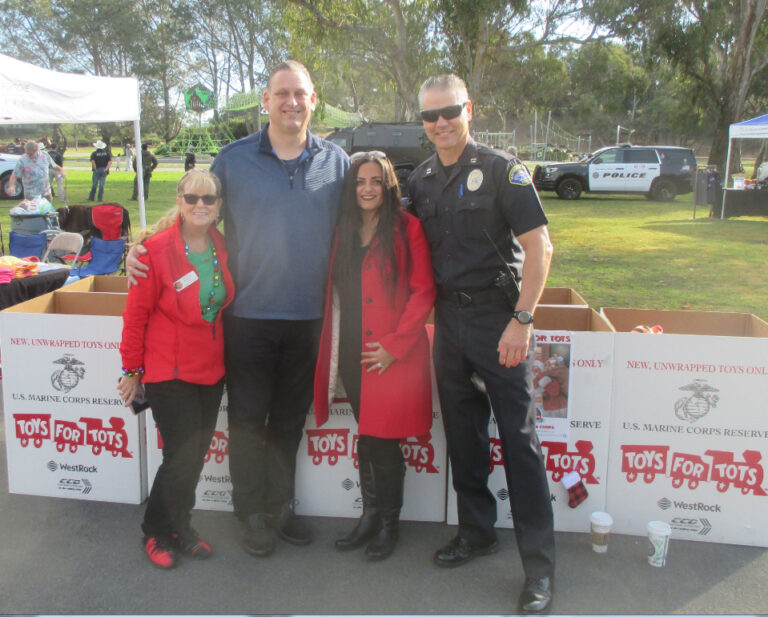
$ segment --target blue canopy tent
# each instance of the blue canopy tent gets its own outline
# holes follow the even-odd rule
[[[729,142],[725,174],[723,184],[721,219],[724,219],[728,190],[728,184],[730,180],[730,166],[732,145],[734,139],[768,139],[768,113],[761,116],[737,123],[731,124],[729,130]]]

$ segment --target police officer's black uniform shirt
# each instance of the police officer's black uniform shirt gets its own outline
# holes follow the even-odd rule
[[[90,161],[94,161],[96,168],[105,168],[111,160],[110,154],[104,149],[98,149],[92,153],[90,157]]]
[[[503,267],[500,259],[483,230],[487,231],[505,258],[516,269],[519,279],[522,260],[522,250],[515,237],[548,223],[527,169],[519,160],[470,140],[457,162],[446,175],[436,153],[416,168],[409,178],[408,191],[411,202],[410,210],[420,218],[431,248],[436,283],[442,291],[476,291],[493,287],[493,280]]]

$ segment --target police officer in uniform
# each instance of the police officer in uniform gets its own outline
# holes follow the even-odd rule
[[[512,156],[477,144],[468,133],[473,110],[464,81],[453,74],[427,78],[419,93],[424,130],[437,152],[414,170],[407,185],[413,211],[421,220],[431,248],[435,278],[439,291],[436,303],[434,361],[454,484],[458,498],[459,533],[433,556],[435,563],[443,567],[459,566],[477,556],[491,554],[499,548],[495,532],[496,502],[487,485],[490,462],[488,426],[492,406],[501,439],[515,533],[526,577],[517,609],[528,613],[543,613],[550,608],[554,570],[553,515],[539,440],[535,431],[532,395],[533,315],[547,278],[552,251],[542,206],[524,164]],[[501,271],[506,271],[493,243],[520,277],[519,298],[508,284],[506,294],[494,281]],[[483,380],[487,394],[473,384],[474,374]]]

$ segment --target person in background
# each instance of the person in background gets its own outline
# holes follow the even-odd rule
[[[193,147],[189,146],[186,154],[185,155],[184,167],[185,171],[188,171],[196,166],[196,158]]]
[[[149,183],[153,172],[158,165],[158,159],[149,151],[147,143],[143,143],[141,147],[141,154],[143,174],[143,191],[145,201],[149,196]],[[138,174],[134,177],[133,192],[131,199],[129,200],[136,201],[138,197]],[[135,156],[132,164],[134,171],[138,170]]]
[[[423,125],[428,139],[434,143],[437,152],[415,169],[409,178],[408,190],[413,210],[421,220],[430,246],[438,294],[435,310],[434,364],[457,503],[459,524],[456,536],[434,554],[433,560],[439,567],[459,567],[474,558],[495,552],[499,547],[494,527],[497,514],[497,503],[487,484],[490,459],[488,424],[493,411],[501,444],[516,539],[526,578],[519,597],[517,611],[539,614],[550,609],[555,562],[553,512],[540,443],[535,428],[535,411],[532,387],[532,364],[534,359],[533,314],[547,279],[552,253],[545,214],[526,167],[505,153],[479,145],[469,136],[473,109],[464,81],[452,74],[427,78],[419,92]],[[500,287],[497,276],[512,269],[520,282],[519,293],[511,277]],[[472,381],[475,373],[485,382],[483,392]]]
[[[146,508],[142,527],[145,550],[150,562],[161,569],[176,566],[179,551],[195,557],[206,558],[213,549],[191,526],[191,511],[195,503],[195,489],[215,427],[223,390],[224,366],[224,344],[221,312],[234,298],[234,286],[227,264],[228,259],[223,236],[215,228],[222,202],[219,179],[208,171],[190,171],[178,182],[176,208],[156,224],[155,234],[144,241],[145,252],[140,259],[150,266],[147,276],[130,288],[124,314],[120,350],[123,367],[117,390],[127,407],[137,400],[142,384],[163,442],[163,461],[155,477]]]
[[[25,199],[32,199],[41,196],[51,201],[52,199],[49,176],[49,170],[52,168],[63,177],[66,175],[61,167],[56,165],[48,154],[40,150],[37,142],[27,141],[24,145],[24,155],[19,159],[9,180],[7,191],[10,196],[14,195],[16,190],[15,184],[17,178],[22,180]]]
[[[363,513],[354,529],[334,544],[338,550],[353,550],[367,544],[364,555],[373,561],[390,556],[398,540],[405,468],[400,439],[429,433],[432,422],[432,405],[428,339],[424,326],[433,306],[436,294],[427,242],[418,219],[402,210],[399,184],[391,161],[381,151],[354,153],[344,183],[326,293],[324,318],[314,388],[315,415],[318,426],[326,422],[339,375],[359,428],[357,450]]]
[[[55,197],[52,182],[55,177],[58,186],[59,194],[59,199],[66,204],[66,195],[64,185],[64,176],[57,171],[56,167],[49,168],[49,182],[51,182],[51,191]],[[63,169],[63,152],[58,149],[58,145],[56,143],[52,143],[48,153],[54,163],[59,169]]]
[[[130,144],[126,144],[124,148],[125,165],[124,168],[125,171],[130,171],[132,167],[132,163],[133,151]]]
[[[98,187],[98,200],[100,203],[103,199],[104,188],[106,176],[108,175],[112,160],[111,156],[104,141],[99,140],[93,144],[96,149],[91,155],[90,159],[92,167],[92,186],[89,194],[88,201],[93,201]]]

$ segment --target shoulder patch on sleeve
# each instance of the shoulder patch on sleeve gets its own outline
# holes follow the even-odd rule
[[[508,177],[509,183],[513,185],[526,186],[531,184],[532,179],[526,167],[522,164],[516,164],[511,166]]]

